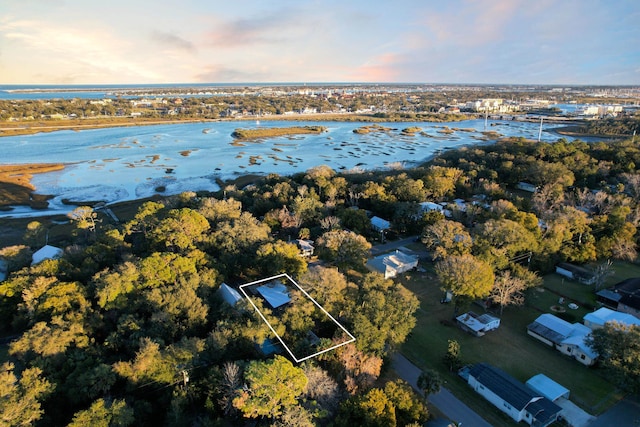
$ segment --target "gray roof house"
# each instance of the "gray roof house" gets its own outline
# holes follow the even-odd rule
[[[470,368],[468,375],[468,384],[478,393],[499,409],[504,412],[517,422],[523,421],[532,426],[545,427],[556,421],[562,408],[557,405],[541,394],[536,392],[498,368],[484,363],[479,363]]]
[[[554,348],[564,354],[572,357],[581,363],[588,366],[593,365],[598,355],[592,348],[587,345],[586,340],[591,333],[591,329],[584,325],[579,323],[572,324],[551,314],[547,313],[541,315],[533,322],[527,326],[527,334]]]
[[[409,254],[400,250],[396,250],[395,252],[381,255],[372,259],[367,262],[367,267],[371,270],[383,273],[385,278],[391,278],[395,277],[399,274],[403,273],[417,267],[419,256]]]

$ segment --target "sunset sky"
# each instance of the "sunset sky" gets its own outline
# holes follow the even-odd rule
[[[417,0],[274,0],[185,0],[179,1],[143,0],[0,0],[0,84],[123,84],[127,83],[366,82],[486,83],[640,85],[640,0],[449,0],[445,1]]]

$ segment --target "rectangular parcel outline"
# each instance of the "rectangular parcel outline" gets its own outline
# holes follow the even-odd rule
[[[315,300],[286,273],[280,274],[241,285],[239,289],[249,301],[254,308],[291,357],[298,363],[311,358],[335,349],[341,346],[354,342],[357,339]],[[267,283],[271,281],[279,279],[284,277],[298,289],[319,308],[345,333],[351,338],[344,342],[335,345],[317,352],[311,355],[299,358],[293,353],[263,314],[258,308],[244,288],[250,286],[254,286],[263,283]]]

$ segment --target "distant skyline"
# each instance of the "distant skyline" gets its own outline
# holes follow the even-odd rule
[[[0,84],[129,84],[283,82],[315,83],[334,82],[443,83],[589,85],[640,85],[640,0],[462,0],[442,1],[420,0],[324,0],[238,1],[198,0],[168,1],[112,0],[105,2],[78,0],[2,0],[0,7]]]

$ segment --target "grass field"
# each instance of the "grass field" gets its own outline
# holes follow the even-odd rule
[[[456,340],[460,345],[462,363],[471,364],[485,362],[501,368],[522,382],[541,372],[571,390],[571,400],[591,414],[598,415],[622,398],[623,394],[607,381],[602,372],[596,368],[586,367],[527,335],[526,327],[542,313],[551,312],[550,306],[558,304],[558,292],[573,299],[565,301],[564,307],[574,299],[579,306],[577,310],[567,309],[567,313],[576,317],[573,321],[582,322],[582,316],[591,310],[584,307],[584,302],[591,302],[592,287],[569,281],[562,282],[560,276],[552,274],[545,277],[543,291],[531,290],[526,306],[505,308],[499,328],[481,337],[474,337],[455,326],[453,321],[454,309],[451,304],[439,304],[443,294],[439,287],[437,279],[432,271],[410,273],[402,277],[401,282],[419,296],[421,307],[417,314],[417,325],[400,351],[419,367],[437,369],[446,380],[446,387],[493,425],[516,425],[505,415],[491,406],[454,373],[449,373],[441,360],[447,351],[448,340]],[[620,273],[608,280],[608,285],[631,276],[640,276],[640,266],[621,264],[618,268]],[[474,305],[471,309],[477,313],[484,312],[480,306]]]

